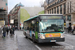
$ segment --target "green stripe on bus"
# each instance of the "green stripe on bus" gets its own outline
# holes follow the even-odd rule
[[[35,38],[38,39],[38,32],[36,30],[35,34]]]

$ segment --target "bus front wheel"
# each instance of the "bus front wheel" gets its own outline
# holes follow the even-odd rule
[[[33,38],[35,38],[33,34],[32,37],[32,39],[35,44],[35,39]]]
[[[27,36],[26,37],[27,39]]]
[[[27,37],[26,32],[25,34],[26,39]]]

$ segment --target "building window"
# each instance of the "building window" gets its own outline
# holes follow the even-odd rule
[[[56,14],[56,6],[54,9],[54,13]]]
[[[69,4],[68,2],[67,13],[69,13]]]
[[[59,14],[59,6],[57,6],[57,14]]]
[[[58,4],[60,1],[61,0],[58,0]]]
[[[52,15],[53,13],[53,7],[52,9]]]
[[[59,0],[62,1],[64,0]]]
[[[64,23],[66,23],[66,18],[67,17],[63,16],[64,20]]]
[[[50,9],[50,13],[51,15],[51,11]]]
[[[71,0],[70,2],[70,14],[71,12]]]
[[[66,14],[66,2],[64,5],[64,14]]]
[[[50,10],[50,15],[51,13],[51,8]]]
[[[71,21],[71,15],[68,15],[67,18],[68,21]]]
[[[49,4],[55,1],[56,0],[48,0]]]
[[[49,15],[49,11],[48,9],[48,13]]]
[[[60,14],[62,14],[62,5],[60,5]]]
[[[64,1],[62,0],[58,0],[58,3]]]

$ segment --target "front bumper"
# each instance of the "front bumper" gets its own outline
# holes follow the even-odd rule
[[[57,40],[54,42],[64,42],[65,40],[65,38],[51,38],[41,39],[39,38],[38,42],[41,43],[51,42],[51,40]]]

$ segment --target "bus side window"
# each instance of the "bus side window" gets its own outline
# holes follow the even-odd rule
[[[29,27],[27,27],[27,30],[29,30]]]

